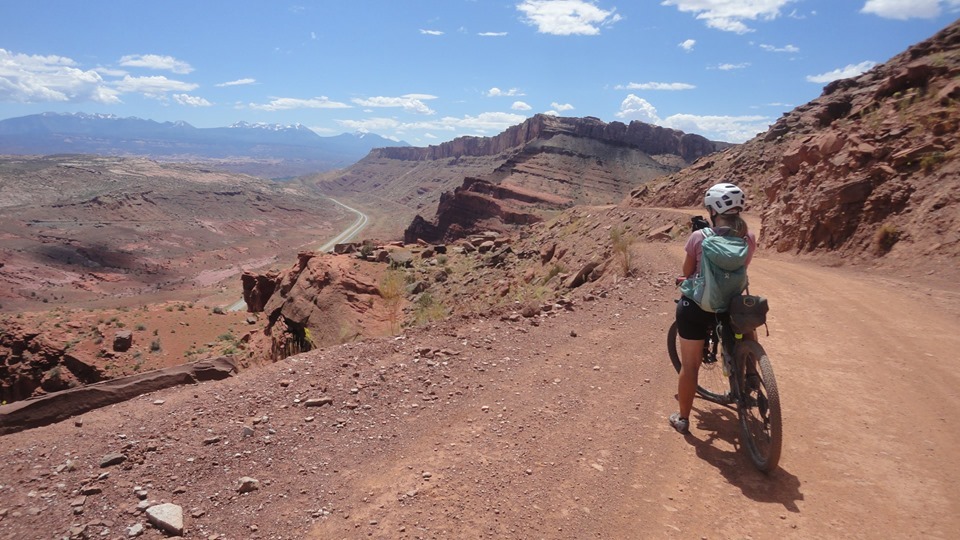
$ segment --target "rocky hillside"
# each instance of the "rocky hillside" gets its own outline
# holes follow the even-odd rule
[[[216,292],[228,282],[238,291],[238,279],[244,268],[264,266],[279,257],[286,261],[312,242],[327,239],[352,219],[342,208],[308,191],[244,175],[222,173],[184,165],[163,165],[149,160],[71,156],[44,157],[9,157],[0,159],[0,302],[4,311],[34,311],[65,305],[85,307],[139,305],[151,299],[195,299]]]
[[[506,212],[531,213],[543,217],[543,210],[564,208],[579,204],[609,204],[619,201],[639,184],[680,169],[699,157],[729,146],[694,135],[642,123],[606,123],[594,118],[565,118],[538,115],[493,137],[463,137],[436,146],[376,149],[362,161],[340,173],[313,179],[321,192],[343,197],[372,209],[371,214],[393,215],[391,226],[373,230],[383,236],[396,235],[396,229],[407,226],[416,214],[432,220],[443,197],[455,207],[475,213],[470,202],[450,201],[456,190],[477,194],[479,187],[485,200],[494,201],[493,191],[501,190],[507,202],[489,202],[481,213],[494,218],[503,213],[496,207],[507,205]],[[513,208],[517,201],[536,204],[540,208]],[[498,188],[484,188],[477,180]],[[441,225],[446,221],[441,217],[435,221]]]
[[[740,146],[700,159],[691,167],[634,191],[631,204],[635,206],[661,205],[674,206],[699,205],[705,187],[726,179],[742,184],[749,190],[752,210],[763,215],[764,244],[780,252],[827,254],[848,260],[871,260],[883,256],[884,264],[921,265],[926,272],[954,268],[960,253],[960,150],[956,136],[960,123],[960,21],[857,78],[836,81],[826,86],[821,96],[781,117],[767,132]]]

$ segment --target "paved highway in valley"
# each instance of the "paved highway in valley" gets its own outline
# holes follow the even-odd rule
[[[357,236],[369,223],[369,219],[367,215],[356,209],[342,203],[334,199],[330,198],[331,201],[347,210],[356,214],[357,218],[349,227],[320,247],[320,251],[328,252],[332,250],[336,244],[347,242]],[[245,308],[246,304],[242,298],[228,307],[228,311],[238,311]]]

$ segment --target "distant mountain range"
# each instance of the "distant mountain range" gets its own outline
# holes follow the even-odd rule
[[[254,124],[243,122],[220,128],[197,128],[185,122],[159,122],[132,117],[123,118],[112,115],[78,113],[74,114],[44,113],[0,121],[0,154],[50,155],[55,154],[91,154],[113,156],[143,156],[165,161],[210,162],[222,169],[272,178],[291,177],[345,167],[363,158],[374,148],[410,145],[367,133],[343,134],[332,137],[322,137],[303,125]]]

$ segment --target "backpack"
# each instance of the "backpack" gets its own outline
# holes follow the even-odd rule
[[[702,253],[699,272],[696,276],[684,280],[680,287],[683,294],[697,303],[704,311],[716,313],[726,312],[730,301],[747,287],[746,261],[748,252],[748,244],[745,238],[716,233],[712,228],[704,228],[702,232],[704,239],[702,243]]]

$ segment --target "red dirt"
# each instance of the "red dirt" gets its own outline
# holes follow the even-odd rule
[[[673,317],[673,275],[681,260],[680,243],[634,245],[639,278],[597,284],[596,300],[583,289],[573,293],[574,307],[532,319],[454,319],[403,335],[309,352],[221,382],[157,392],[65,422],[4,437],[0,458],[0,538],[57,538],[82,531],[90,537],[126,538],[128,526],[146,523],[133,488],[143,487],[149,500],[174,502],[185,510],[185,538],[674,538],[952,537],[960,526],[955,486],[960,482],[958,377],[952,367],[960,315],[957,290],[936,290],[917,282],[817,266],[782,257],[758,256],[751,268],[752,289],[771,298],[770,336],[761,338],[774,363],[783,406],[785,441],[780,468],[767,477],[755,471],[737,447],[736,415],[729,409],[697,400],[690,437],[678,436],[665,422],[673,409],[676,378],[665,352],[665,332]],[[239,495],[237,480],[246,475],[260,480],[259,490]],[[100,458],[113,451],[127,454],[126,462],[101,469]],[[331,396],[333,405],[305,408],[305,399]],[[148,526],[141,537],[160,538],[165,535]],[[96,489],[79,500],[84,487]]]

